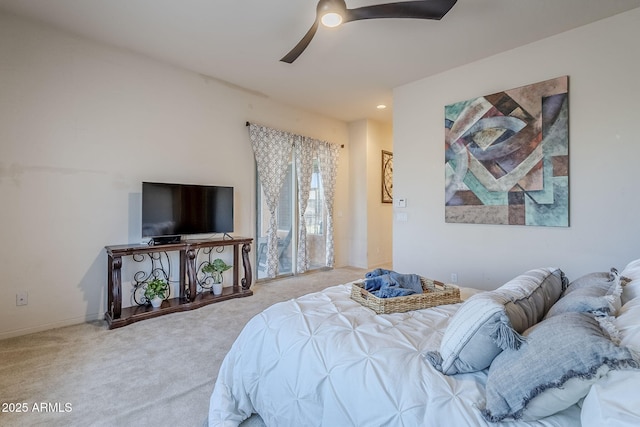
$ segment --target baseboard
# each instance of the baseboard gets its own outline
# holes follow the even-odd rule
[[[83,317],[79,317],[67,319],[61,321],[39,325],[32,327],[14,330],[0,333],[0,340],[10,338],[16,337],[63,327],[75,325],[104,319],[104,314],[94,314]]]

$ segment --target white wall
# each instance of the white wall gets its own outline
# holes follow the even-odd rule
[[[254,236],[255,212],[254,160],[245,123],[246,120],[345,145],[341,153],[335,209],[343,214],[335,220],[336,266],[346,265],[348,257],[348,191],[349,171],[348,132],[346,123],[287,107],[260,95],[129,52],[101,45],[0,13],[0,212],[0,338],[7,337],[102,317],[106,309],[106,257],[103,246],[140,241],[140,193],[142,180],[235,186],[235,236]],[[16,292],[28,291],[29,305],[16,307]]]
[[[559,266],[572,279],[593,271],[604,271],[612,267],[623,268],[629,261],[640,257],[640,202],[637,173],[640,156],[640,139],[638,131],[638,98],[640,94],[640,53],[637,42],[640,38],[640,8],[629,12],[604,20],[428,78],[399,87],[394,92],[394,191],[396,197],[407,197],[409,206],[405,209],[395,208],[395,213],[407,212],[408,222],[394,221],[393,253],[394,269],[447,281],[455,271],[461,285],[490,289],[529,269],[544,266]],[[556,77],[569,75],[570,147],[570,228],[461,224],[445,224],[444,216],[444,105]]]
[[[367,226],[368,246],[368,269],[390,264],[393,258],[392,204],[382,203],[382,169],[382,150],[393,152],[393,135],[392,126],[368,119],[367,183],[367,195],[368,217]]]
[[[392,151],[393,147],[392,125],[370,120],[364,119],[349,123],[350,159],[350,211],[351,215],[350,236],[350,265],[365,268],[372,268],[392,262],[392,205],[381,203],[381,150]]]
[[[349,124],[348,129],[349,133],[350,149],[349,167],[350,171],[349,191],[350,197],[349,209],[351,214],[349,231],[350,237],[350,253],[349,264],[356,267],[364,268],[368,268],[368,256],[367,225],[368,219],[367,190],[367,120],[360,120]]]

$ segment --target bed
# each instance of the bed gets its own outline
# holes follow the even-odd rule
[[[640,260],[636,260],[618,274],[616,270],[588,274],[571,283],[557,267],[529,270],[490,293],[461,288],[462,303],[406,312],[378,315],[351,299],[349,283],[273,305],[249,321],[223,361],[210,400],[208,422],[210,427],[237,426],[444,426],[623,426],[640,425],[640,397],[636,391],[640,378],[638,351],[640,347]],[[567,364],[573,350],[560,349],[567,341],[580,342],[579,349],[592,348],[589,361],[580,360],[571,364],[592,363],[583,370]],[[546,379],[560,369],[568,369],[560,381]],[[553,350],[543,347],[553,340]],[[603,352],[599,361],[590,361]]]

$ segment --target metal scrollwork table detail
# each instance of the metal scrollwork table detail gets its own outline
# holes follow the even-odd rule
[[[178,243],[153,246],[142,244],[118,245],[105,247],[108,256],[107,295],[107,309],[105,316],[109,329],[125,326],[134,322],[170,313],[195,309],[213,303],[235,298],[250,296],[254,292],[250,289],[252,282],[252,271],[249,256],[253,239],[241,237],[227,238],[184,240]],[[122,257],[130,257],[139,260],[147,254],[151,260],[159,260],[157,253],[165,253],[164,257],[170,262],[167,253],[179,251],[179,266],[180,272],[179,295],[164,301],[161,307],[155,308],[145,305],[139,305],[122,308]],[[233,286],[225,288],[222,295],[216,296],[209,292],[198,292],[197,261],[198,252],[202,249],[209,252],[212,248],[233,246]],[[157,270],[154,264],[149,276],[159,273],[167,277],[167,270],[163,268]],[[239,281],[239,271],[240,259],[242,259],[244,277]],[[141,277],[139,271],[133,281],[139,284],[140,280],[144,281],[147,276]],[[166,268],[171,269],[169,264]]]

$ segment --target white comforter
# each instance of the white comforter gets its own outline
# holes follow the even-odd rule
[[[350,299],[351,284],[329,287],[323,291],[274,305],[252,319],[243,330],[223,362],[210,400],[209,427],[236,426],[254,413],[260,414],[267,426],[282,427],[328,426],[332,427],[361,426],[484,426],[495,425],[484,421],[474,404],[483,400],[486,371],[445,377],[422,358],[424,351],[437,350],[448,321],[458,308],[459,304],[390,315],[378,315]],[[580,408],[574,407],[538,422],[501,423],[500,426],[580,426]]]

